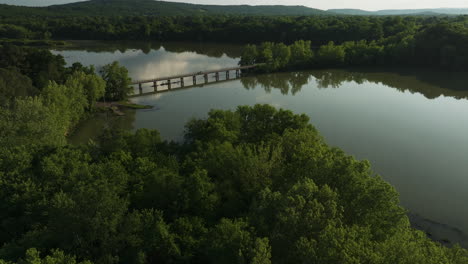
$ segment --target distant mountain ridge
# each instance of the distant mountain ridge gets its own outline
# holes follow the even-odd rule
[[[23,3],[14,1],[7,1],[10,5],[4,4],[0,4],[0,16],[7,16],[103,16],[173,16],[180,15],[184,16],[203,15],[235,15],[268,16],[280,15],[291,16],[328,15],[439,15],[455,15],[468,14],[468,8],[448,8],[426,9],[411,9],[391,10],[369,11],[358,9],[335,9],[323,10],[302,6],[268,5],[260,5],[256,6],[248,5],[207,5],[164,1],[148,0],[95,0],[83,1],[65,4],[36,7],[12,5],[15,3]]]
[[[350,15],[425,15],[423,14],[430,15],[468,15],[468,8],[435,8],[433,9],[394,9],[374,11],[369,11],[358,9],[330,9],[326,12],[337,14]]]
[[[31,7],[4,5],[0,5],[0,15],[18,15],[30,13],[37,15],[57,16],[72,15],[99,16],[121,16],[136,15],[161,16],[186,15],[184,16],[211,14],[240,15],[324,15],[329,14],[322,10],[301,6],[261,5],[263,6],[237,5],[205,5],[185,3],[148,0],[92,0],[90,1],[79,2],[60,5],[53,5],[45,7]]]

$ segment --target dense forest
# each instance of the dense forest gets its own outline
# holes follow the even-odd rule
[[[450,263],[459,264],[468,262],[468,251],[457,246],[449,248],[431,240],[422,232],[411,228],[405,211],[399,204],[397,191],[372,171],[369,162],[356,160],[336,148],[329,147],[309,121],[308,117],[266,105],[242,106],[233,111],[211,110],[206,119],[194,119],[187,123],[184,142],[164,142],[155,130],[140,129],[134,133],[109,129],[97,140],[84,145],[67,145],[66,134],[84,115],[93,111],[94,103],[100,98],[126,95],[125,90],[115,90],[115,80],[125,76],[125,69],[115,63],[104,66],[98,76],[94,69],[76,64],[65,68],[62,56],[53,55],[46,50],[8,46],[1,48],[0,91],[2,100],[0,109],[0,263],[42,264],[77,263],[269,263]]]
[[[256,57],[252,53],[246,63],[282,60],[279,64],[268,70],[282,70],[318,64],[329,67],[356,65],[412,65],[451,68],[462,68],[468,66],[468,16],[446,17],[411,16],[404,17],[344,16],[229,16],[225,15],[201,16],[70,16],[59,17],[34,15],[8,16],[0,11],[0,40],[62,40],[66,39],[83,40],[145,40],[168,41],[216,41],[257,44],[268,42],[277,43],[271,47],[284,54],[273,54],[273,58],[260,52],[270,52],[265,50],[264,44]],[[312,49],[309,55],[312,61],[304,61],[310,58],[287,58],[287,51],[278,43],[283,43],[290,48]],[[303,39],[308,47],[297,47],[295,43]],[[295,56],[293,51],[290,56]]]
[[[447,247],[429,239],[424,232],[411,228],[406,212],[400,205],[396,190],[374,173],[368,161],[358,161],[337,148],[328,146],[306,116],[266,105],[242,106],[232,110],[211,110],[205,119],[193,119],[186,124],[183,142],[164,142],[156,130],[141,129],[134,132],[108,129],[96,140],[83,145],[70,145],[66,139],[77,124],[99,110],[96,102],[125,100],[130,92],[128,70],[115,62],[97,69],[76,63],[67,68],[63,58],[47,50],[0,44],[0,264],[22,264],[213,263],[249,263],[254,264],[287,263],[460,264],[468,263],[468,251],[457,246]],[[240,42],[246,44],[240,64],[260,64],[258,72],[285,71],[298,69],[354,66],[419,65],[458,69],[468,66],[468,17],[241,16],[237,15],[158,16],[127,13],[121,16],[91,14],[77,5],[68,5],[67,17],[49,8],[44,9],[16,7],[0,8],[0,39],[17,41],[78,39],[123,40],[183,40]],[[255,82],[264,84],[265,89],[280,88],[284,92],[298,92],[311,75],[304,73],[292,82],[276,84],[274,79],[250,78],[241,79],[245,87],[252,87]],[[333,78],[314,73],[323,88],[347,79],[360,77],[352,73]]]
[[[284,43],[264,42],[258,45],[249,45],[245,47],[240,63],[241,65],[264,64],[256,69],[257,71],[266,72],[322,67],[365,66],[428,66],[452,69],[465,69],[468,64],[468,24],[448,23],[435,23],[414,34],[407,31],[397,33],[386,38],[380,38],[371,40],[347,41],[337,43],[330,41],[326,44],[316,46],[312,41],[298,40],[289,45]]]
[[[258,43],[266,41],[291,43],[297,40],[310,40],[316,45],[325,44],[331,41],[338,43],[364,40],[368,41],[386,39],[390,40],[402,39],[424,33],[429,29],[439,26],[453,28],[456,34],[466,35],[468,16],[447,17],[401,16],[376,17],[370,16],[228,16],[224,15],[202,16],[117,16],[107,17],[103,16],[55,17],[29,15],[8,16],[0,12],[0,38],[33,38],[113,40],[153,40],[216,41],[246,43]]]

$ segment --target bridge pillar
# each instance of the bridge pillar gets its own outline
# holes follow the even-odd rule
[[[196,85],[197,84],[196,75],[195,75],[191,78],[193,78],[193,85]]]
[[[205,83],[208,83],[208,74],[204,74]]]
[[[181,87],[184,87],[184,78],[182,77],[181,76],[180,81]]]
[[[137,84],[139,85],[139,94],[142,94],[143,92],[142,87],[142,83]]]
[[[169,78],[167,85],[168,83],[168,88],[170,91],[171,87],[171,81]]]

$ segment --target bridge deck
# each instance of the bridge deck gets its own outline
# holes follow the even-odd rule
[[[144,80],[134,81],[130,84],[134,85],[137,84],[150,83],[160,81],[165,81],[173,79],[177,79],[181,78],[190,77],[201,75],[205,75],[214,73],[230,71],[248,69],[253,68],[259,66],[257,65],[249,65],[247,66],[242,66],[226,68],[219,69],[213,70],[203,71],[191,73],[177,75],[164,77],[159,77],[157,78]]]
[[[186,86],[177,87],[169,89],[158,90],[143,92],[129,95],[129,98],[131,98],[149,95],[156,94],[171,92],[176,91],[189,89],[206,87],[206,86],[219,83],[223,83],[232,81],[237,79],[238,78],[232,79],[222,80],[214,82],[204,83],[198,84],[194,84]]]

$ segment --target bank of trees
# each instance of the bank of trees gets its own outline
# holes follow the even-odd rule
[[[456,28],[456,35],[466,32],[466,25],[468,20],[466,16],[451,17],[411,16],[393,16],[383,17],[361,16],[234,16],[212,15],[208,16],[113,16],[106,17],[84,16],[59,17],[17,16],[6,16],[0,17],[0,38],[38,38],[115,40],[131,39],[136,40],[153,40],[166,41],[173,40],[196,41],[217,41],[243,43],[260,43],[265,41],[290,43],[301,39],[310,40],[316,45],[322,45],[332,41],[339,43],[350,41],[392,39],[400,38],[409,35],[414,36],[423,32],[436,33],[427,29],[434,26],[442,27],[447,26]],[[444,41],[435,37],[439,41]]]
[[[2,46],[0,52],[0,145],[13,146],[20,144],[26,144],[61,145],[65,143],[67,134],[82,120],[95,110],[95,105],[98,100],[124,100],[130,91],[127,70],[116,63],[103,67],[102,72],[104,79],[95,73],[94,67],[84,67],[78,63],[74,64],[70,67],[65,67],[65,62],[61,56],[54,55],[46,50],[27,48],[21,48],[13,46]]]
[[[411,16],[404,17],[400,16],[377,17],[367,16],[252,16],[230,16],[216,15],[214,16],[177,16],[173,17],[155,16],[125,16],[121,17],[105,16],[40,17],[28,16],[5,16],[0,18],[0,38],[44,39],[145,40],[172,41],[216,41],[259,44],[263,42],[283,43],[288,46],[299,40],[309,40],[314,50],[333,41],[337,46],[348,45],[343,47],[357,54],[343,63],[368,64],[384,64],[421,65],[451,68],[461,68],[466,66],[468,61],[468,16],[449,17]],[[323,62],[335,65],[334,57],[333,60]],[[384,49],[383,55],[379,49]]]
[[[49,37],[61,39],[95,39],[108,40],[123,39],[146,40],[190,40],[242,42],[260,42],[264,41],[289,42],[300,39],[309,39],[319,43],[325,43],[332,40],[337,42],[363,40],[373,40],[394,35],[406,31],[415,31],[418,27],[444,21],[455,22],[455,19],[447,18],[403,17],[351,17],[329,16],[225,16],[221,15],[201,16],[192,16],[119,16],[102,17],[86,16],[57,17],[17,16],[6,16],[0,17],[0,23],[4,29],[0,34],[0,38],[41,38]]]
[[[331,41],[324,45],[314,46],[311,41],[300,40],[288,45],[281,43],[265,42],[259,45],[247,45],[244,49],[240,62],[241,65],[264,64],[256,71],[267,72],[314,68],[328,68],[350,66],[421,66],[460,70],[468,66],[468,31],[458,34],[456,27],[436,25],[425,30],[429,31],[413,36],[407,36],[400,38],[375,41],[348,41],[338,44]]]
[[[187,124],[184,144],[162,142],[157,131],[143,129],[135,132],[107,131],[97,142],[80,146],[39,144],[8,146],[0,145],[0,244],[0,263],[157,263],[389,263],[467,263],[468,252],[458,247],[448,248],[431,241],[421,232],[411,228],[403,208],[398,205],[398,195],[394,189],[371,171],[368,162],[355,160],[338,149],[327,146],[307,117],[264,105],[243,106],[234,111],[212,110],[205,120],[194,119]]]
[[[105,96],[108,100],[117,101],[127,99],[129,94],[132,92],[131,84],[131,80],[128,76],[128,71],[124,66],[120,66],[118,62],[113,62],[113,63],[103,66],[100,72],[103,78],[106,83],[105,92]]]

